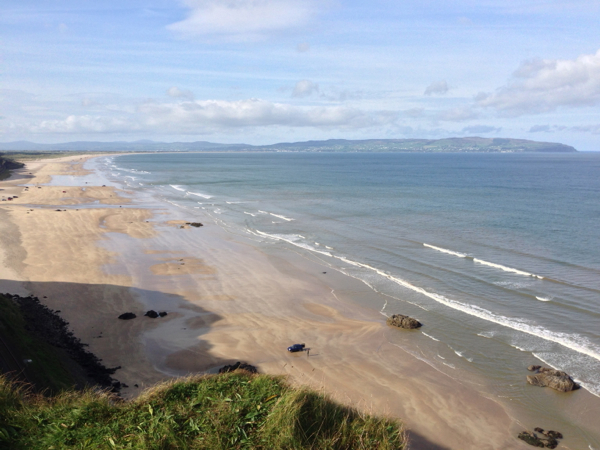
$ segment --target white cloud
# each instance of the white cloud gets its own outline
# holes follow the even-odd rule
[[[480,114],[468,106],[464,106],[442,111],[436,116],[438,120],[454,122],[459,122],[478,118]]]
[[[185,98],[191,100],[195,99],[193,93],[189,90],[182,90],[176,87],[172,87],[167,90],[167,94],[171,97],[178,98]]]
[[[530,133],[547,132],[551,132],[551,127],[548,125],[534,125],[527,131]]]
[[[218,35],[238,39],[255,39],[269,34],[299,27],[306,24],[316,12],[318,7],[322,7],[322,3],[311,0],[182,0],[183,4],[190,9],[187,18],[182,21],[169,25],[169,29],[186,37],[205,35]]]
[[[156,133],[177,133],[195,135],[205,134],[220,130],[230,130],[248,128],[288,127],[293,128],[310,127],[324,129],[339,129],[350,130],[394,124],[397,120],[397,114],[385,111],[370,112],[358,109],[339,106],[317,107],[300,107],[283,103],[276,103],[259,99],[247,99],[237,101],[211,100],[170,103],[147,102],[138,106],[135,113],[114,115],[70,115],[64,119],[44,120],[36,123],[4,124],[4,131],[16,131],[40,134],[67,134]]]
[[[319,93],[319,85],[309,80],[302,80],[297,82],[291,96],[301,98],[309,96],[314,93]]]
[[[501,131],[503,129],[500,127],[496,127],[484,125],[475,125],[471,126],[465,127],[462,129],[462,133],[475,134],[482,134],[493,133],[491,132],[497,133]]]
[[[543,113],[553,111],[560,107],[580,107],[600,104],[600,49],[594,54],[582,55],[573,60],[545,59],[537,59],[524,62],[514,73],[508,84],[500,88],[493,94],[482,93],[476,97],[476,101],[479,106],[493,108],[507,115],[514,116],[530,113]]]
[[[535,125],[530,128],[527,132],[534,133],[543,132],[550,133],[559,131],[567,131],[579,133],[590,133],[595,135],[600,134],[600,124],[595,124],[591,125],[566,126],[562,125]]]
[[[82,115],[80,116],[71,115],[63,120],[45,120],[28,128],[33,133],[101,133],[128,132],[140,130],[140,126],[127,118],[118,118],[99,116]]]
[[[162,125],[191,130],[201,127],[218,127],[222,128],[279,126],[302,127],[340,127],[359,128],[371,126],[390,121],[386,114],[381,112],[372,114],[354,108],[338,107],[327,107],[303,108],[281,103],[275,103],[259,99],[249,99],[237,101],[211,100],[179,103],[173,104],[155,104],[151,103],[140,106],[139,111],[145,118],[146,123],[151,126]]]
[[[442,95],[447,93],[449,89],[447,82],[444,80],[441,81],[433,82],[425,89],[424,94],[429,96],[434,94],[438,94]]]

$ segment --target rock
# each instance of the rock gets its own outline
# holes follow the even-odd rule
[[[423,325],[418,321],[408,316],[401,315],[395,314],[387,319],[386,323],[389,325],[406,329],[415,329],[420,327]]]
[[[134,313],[128,312],[121,314],[118,318],[118,319],[125,320],[129,320],[134,319],[137,317]]]
[[[535,386],[545,387],[549,387],[562,392],[567,392],[579,389],[579,385],[573,381],[573,379],[565,372],[549,368],[541,367],[536,375],[527,375],[527,381],[528,383]]]
[[[237,362],[232,365],[227,365],[219,369],[219,374],[225,373],[232,372],[239,369],[239,370],[243,370],[252,373],[258,373],[258,370],[253,366],[243,362]]]
[[[159,317],[159,315],[156,311],[152,310],[149,310],[143,315],[150,318],[155,318]]]
[[[202,227],[203,225],[202,223],[196,222],[189,222],[191,223],[186,223],[186,225],[189,225],[195,227]]]
[[[168,315],[167,312],[163,311],[161,312],[160,312],[157,314],[161,317],[164,317]]]
[[[539,447],[542,448],[545,446],[543,441],[541,439],[534,435],[527,432],[523,432],[519,433],[518,438],[535,447]]]
[[[528,366],[527,370],[530,371],[535,371],[535,372],[539,370],[542,367],[538,365],[531,365],[529,366]]]
[[[562,433],[556,431],[550,430],[545,433],[544,434],[550,438],[560,439],[564,438],[563,437]]]

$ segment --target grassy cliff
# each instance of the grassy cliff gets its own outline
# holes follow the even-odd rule
[[[396,420],[371,416],[333,402],[327,396],[307,389],[290,387],[281,377],[234,372],[226,374],[182,379],[159,385],[144,392],[135,400],[126,401],[105,392],[83,391],[66,391],[54,397],[33,395],[2,377],[0,381],[0,447],[15,449],[283,449],[406,449],[405,437],[401,424]]]
[[[0,180],[7,178],[10,174],[10,170],[12,170],[24,167],[24,164],[2,156],[0,152]]]

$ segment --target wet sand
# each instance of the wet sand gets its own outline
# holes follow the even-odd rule
[[[110,186],[47,186],[53,175],[82,177],[89,174],[83,166],[86,157],[76,157],[30,163],[9,180],[0,182],[0,196],[18,195],[18,199],[0,204],[0,291],[37,295],[51,308],[60,310],[75,332],[108,367],[123,366],[114,376],[129,386],[122,395],[135,396],[142,387],[168,377],[197,372],[213,372],[221,366],[240,360],[257,366],[261,372],[287,375],[292,383],[305,384],[325,391],[340,401],[368,411],[400,417],[411,433],[411,448],[488,449],[529,448],[514,438],[521,429],[497,402],[452,379],[409,354],[395,349],[386,337],[390,333],[411,333],[386,327],[384,316],[360,307],[353,299],[372,294],[362,283],[321,266],[296,255],[261,249],[224,231],[208,219],[200,229],[183,225],[190,219],[160,205],[146,204]],[[305,342],[311,352],[287,353],[287,345]],[[148,308],[168,312],[168,316],[160,319],[142,317]],[[122,321],[116,317],[127,310],[139,315],[136,320]]]

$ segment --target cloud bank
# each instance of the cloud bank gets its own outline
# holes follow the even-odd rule
[[[484,93],[480,94],[475,98],[478,106],[494,109],[508,116],[515,116],[551,112],[561,107],[577,107],[592,106],[600,104],[600,49],[594,54],[582,55],[572,60],[548,59],[537,59],[526,61],[515,71],[509,83],[498,89],[494,94]]]
[[[350,130],[394,124],[399,116],[395,113],[387,111],[367,111],[355,108],[342,106],[302,107],[284,103],[276,103],[259,99],[248,99],[236,101],[215,100],[187,101],[168,103],[147,102],[139,105],[134,113],[116,116],[102,115],[70,115],[63,119],[44,120],[40,122],[16,125],[5,125],[24,132],[73,134],[82,133],[105,133],[166,132],[188,134],[206,134],[221,130],[230,130],[263,127],[288,127],[295,128],[310,127],[324,129],[335,129]]]
[[[184,37],[213,35],[231,38],[240,40],[262,38],[269,34],[299,27],[305,25],[317,11],[322,4],[312,0],[182,0],[183,5],[189,9],[188,16],[183,20],[166,27]]]

